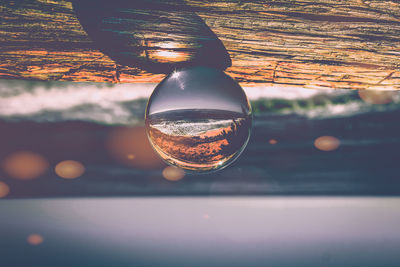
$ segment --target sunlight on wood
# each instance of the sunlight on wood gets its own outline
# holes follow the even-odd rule
[[[196,12],[221,40],[231,56],[233,66],[226,72],[245,86],[257,86],[261,85],[303,87],[323,90],[327,88],[356,89],[400,89],[400,72],[398,72],[400,49],[400,26],[399,22],[400,4],[393,1],[361,1],[355,0],[335,2],[324,0],[311,2],[306,5],[300,2],[269,1],[267,5],[261,1],[207,1],[187,0],[187,10]],[[160,82],[165,75],[148,73],[137,68],[118,66],[111,59],[92,47],[92,43],[82,28],[73,11],[71,3],[66,1],[37,1],[22,1],[17,5],[0,4],[0,13],[5,19],[0,31],[0,39],[2,43],[0,78],[17,79],[112,82]],[[167,43],[159,50],[154,50],[154,55],[168,60],[185,56],[182,51],[170,49],[171,45]],[[186,44],[173,44],[175,48]],[[178,7],[172,6],[172,11]],[[157,33],[152,37],[157,38]]]

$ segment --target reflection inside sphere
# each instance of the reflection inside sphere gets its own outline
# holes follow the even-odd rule
[[[195,67],[175,71],[168,76],[157,86],[149,100],[146,112],[146,130],[151,143],[160,156],[168,163],[193,172],[207,172],[223,168],[236,159],[243,150],[248,141],[250,135],[252,119],[251,114],[251,108],[244,92],[238,83],[221,71],[213,68],[201,67]]]

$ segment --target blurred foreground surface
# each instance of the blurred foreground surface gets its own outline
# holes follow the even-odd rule
[[[400,214],[400,198],[302,197],[271,198],[243,197],[200,198],[189,197],[185,198],[101,198],[0,200],[0,252],[1,266],[13,267],[28,266],[116,266],[312,266],[400,266],[400,257],[398,250],[400,243],[400,233],[398,225]]]

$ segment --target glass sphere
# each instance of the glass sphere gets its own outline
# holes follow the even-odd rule
[[[245,93],[239,84],[221,70],[205,67],[194,67],[176,70],[166,77],[155,89],[151,96],[147,105],[145,119],[147,135],[152,145],[161,158],[169,164],[179,167],[190,172],[209,172],[224,168],[234,161],[245,148],[250,136],[252,120],[251,107]]]

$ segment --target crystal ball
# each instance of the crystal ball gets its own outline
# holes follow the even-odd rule
[[[154,149],[165,162],[193,173],[202,173],[215,171],[224,168],[237,159],[245,147],[250,137],[252,121],[251,107],[246,95],[238,83],[222,71],[214,68],[204,67],[192,67],[183,69],[177,69],[167,76],[154,90],[148,102],[145,117],[146,132]]]

